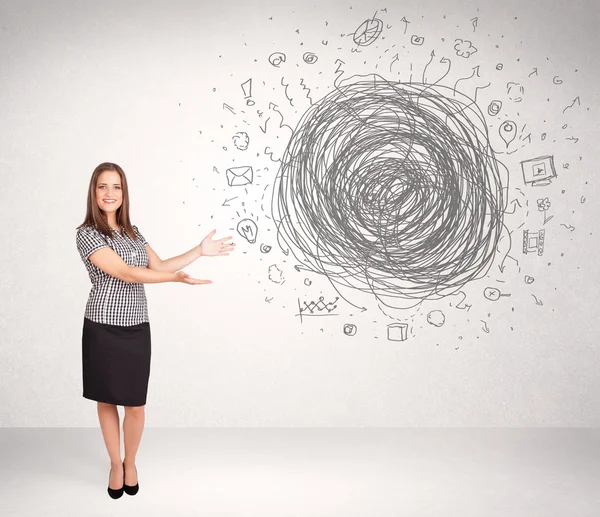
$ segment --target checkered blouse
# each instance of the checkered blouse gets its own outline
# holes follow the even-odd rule
[[[139,232],[137,227],[133,226],[136,236],[136,240],[131,240],[126,234],[122,235],[118,231],[113,231],[114,239],[109,239],[93,227],[89,226],[83,226],[77,230],[76,238],[77,248],[89,274],[92,286],[87,303],[84,316],[94,322],[122,326],[130,326],[149,321],[146,296],[143,283],[128,283],[106,273],[94,265],[88,258],[94,251],[106,247],[112,248],[129,266],[148,267],[148,257],[145,247],[148,243]]]

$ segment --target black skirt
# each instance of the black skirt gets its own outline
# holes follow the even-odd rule
[[[148,322],[132,326],[120,326],[98,323],[84,317],[82,339],[83,397],[96,401],[125,406],[142,406],[146,404],[151,358],[151,339],[150,326]]]

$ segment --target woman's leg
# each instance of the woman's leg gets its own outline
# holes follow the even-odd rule
[[[109,483],[109,487],[115,489],[120,489],[123,484],[123,472],[120,448],[120,426],[118,410],[116,405],[101,402],[97,402],[98,415],[104,440],[111,462],[111,470]]]
[[[124,460],[125,470],[125,474],[127,481],[127,485],[134,486],[137,484],[137,472],[135,468],[135,460],[144,427],[145,419],[145,406],[125,406],[125,415],[123,423],[125,454]]]

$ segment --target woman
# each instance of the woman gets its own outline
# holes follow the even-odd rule
[[[82,336],[83,397],[97,401],[98,416],[104,440],[111,462],[108,492],[113,499],[121,497],[124,491],[133,496],[139,489],[135,460],[144,425],[146,400],[151,360],[151,337],[144,283],[177,282],[192,284],[208,284],[213,282],[193,278],[180,270],[202,256],[227,256],[236,244],[229,241],[232,237],[213,240],[215,229],[205,237],[199,245],[183,254],[163,261],[148,244],[137,227],[130,223],[128,188],[125,173],[118,165],[106,162],[97,166],[90,180],[85,221],[77,229],[76,241],[78,250],[89,274],[92,285],[85,311]],[[120,444],[120,425],[117,405],[124,406],[125,414],[123,424],[125,456],[121,461]]]

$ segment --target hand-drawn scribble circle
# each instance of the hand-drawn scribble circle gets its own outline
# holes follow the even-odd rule
[[[501,110],[502,106],[502,101],[498,100],[492,100],[488,106],[488,114],[491,116],[497,116]]]
[[[286,55],[280,52],[275,52],[270,55],[268,59],[271,65],[276,66],[274,67],[279,67],[281,63],[286,61]]]
[[[456,292],[466,283],[485,274],[491,265],[503,227],[502,220],[505,205],[498,163],[489,144],[487,128],[481,112],[472,99],[452,89],[438,85],[391,83],[376,74],[344,83],[318,101],[305,112],[289,141],[274,186],[271,212],[277,226],[279,246],[290,249],[296,259],[312,271],[326,275],[332,283],[372,293],[379,298],[388,297],[412,301],[414,306],[424,299],[438,299]]]
[[[353,40],[356,45],[361,46],[367,46],[372,44],[380,35],[383,28],[383,23],[381,19],[373,18],[365,21],[357,28],[353,35]]]
[[[309,64],[313,64],[317,62],[318,58],[314,53],[310,52],[306,52],[303,56],[303,59],[305,63]]]

